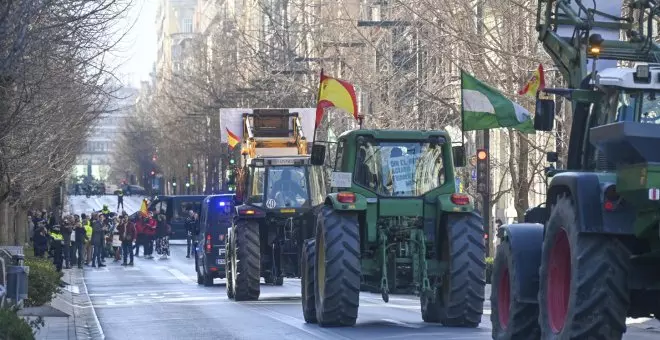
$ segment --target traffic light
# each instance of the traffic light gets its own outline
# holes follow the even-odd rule
[[[153,162],[156,162],[157,160],[157,155],[155,154],[153,154],[152,159]]]
[[[190,162],[187,163],[187,168],[192,168],[192,163]]]
[[[176,179],[174,176],[172,179],[172,186],[176,187],[177,186]]]
[[[229,163],[232,165],[235,164],[235,160],[234,159],[230,159]]]
[[[151,176],[155,176],[156,172],[157,171],[153,170],[150,172]]]
[[[489,194],[489,157],[487,149],[477,149],[477,185],[477,192],[483,194]]]

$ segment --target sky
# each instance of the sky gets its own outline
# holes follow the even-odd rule
[[[131,8],[121,20],[117,22],[115,29],[115,33],[118,37],[122,34],[126,34],[116,48],[111,52],[110,59],[112,64],[118,66],[117,75],[122,81],[138,88],[141,80],[148,80],[154,63],[156,59],[157,47],[157,40],[156,33],[155,18],[159,0],[131,0],[132,4]]]

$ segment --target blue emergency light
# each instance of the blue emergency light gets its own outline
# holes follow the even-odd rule
[[[227,202],[221,201],[219,202],[219,206],[224,207],[225,206]]]

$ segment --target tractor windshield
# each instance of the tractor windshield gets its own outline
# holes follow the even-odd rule
[[[306,167],[300,166],[276,166],[267,168],[268,174],[266,196],[266,208],[270,209],[291,207],[292,208],[297,208],[305,206],[309,201],[309,192],[306,179]]]
[[[625,89],[610,93],[607,100],[609,105],[605,106],[609,109],[608,116],[612,117],[607,122],[618,121],[635,121],[650,124],[660,124],[660,94],[655,91],[643,90],[637,90]]]
[[[354,178],[355,183],[374,191],[383,196],[420,196],[444,184],[445,180],[445,171],[441,146],[432,146],[427,142],[394,142],[368,141],[358,146],[358,150]]]

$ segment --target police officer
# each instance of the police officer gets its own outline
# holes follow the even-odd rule
[[[51,229],[49,233],[50,239],[50,247],[52,254],[53,258],[53,262],[58,272],[62,272],[63,260],[63,237],[60,231],[60,227],[56,225]]]
[[[103,205],[103,209],[101,210],[101,214],[103,214],[106,219],[110,217],[111,212],[108,207],[108,205]]]
[[[121,205],[123,211],[124,209],[123,196],[124,194],[122,189],[119,189],[117,192],[117,210],[119,213],[119,206]]]

